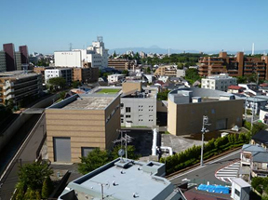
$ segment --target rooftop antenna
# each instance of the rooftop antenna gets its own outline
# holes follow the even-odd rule
[[[99,42],[103,42],[103,37],[101,36],[97,36],[97,41]]]
[[[120,135],[120,139],[118,139],[112,142],[115,143],[119,143],[120,141],[121,145],[121,149],[118,152],[119,156],[121,157],[121,161],[123,161],[123,157],[122,157],[125,153],[125,157],[126,159],[128,155],[127,154],[127,144],[131,142],[133,139],[133,138],[126,134],[126,133],[131,131],[128,130],[119,130],[121,137]],[[123,144],[125,147],[125,152],[123,149]],[[125,132],[125,135],[123,137],[123,132]]]
[[[70,51],[72,51],[72,43],[68,44],[70,45]]]
[[[252,51],[251,55],[254,56],[254,42],[252,45]]]

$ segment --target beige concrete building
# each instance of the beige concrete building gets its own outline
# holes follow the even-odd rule
[[[176,135],[182,135],[189,134],[200,133],[202,128],[202,120],[204,115],[209,116],[209,122],[211,125],[207,128],[211,131],[231,128],[236,125],[241,128],[242,124],[242,120],[244,100],[240,99],[235,99],[235,96],[231,94],[225,92],[213,90],[197,88],[184,88],[182,89],[174,90],[169,93],[168,98],[168,125],[167,129],[171,134]]]
[[[156,76],[165,76],[176,77],[177,75],[177,68],[173,66],[159,66],[161,67],[157,68],[154,74]]]
[[[5,104],[6,102],[7,101],[12,100],[15,105],[23,101],[32,97],[38,97],[42,92],[42,78],[40,74],[30,73],[26,74],[21,71],[12,71],[8,72],[4,72],[0,73],[0,104]]]
[[[96,94],[82,95],[75,95],[49,107],[46,111],[47,138],[48,152],[48,158],[53,162],[76,163],[80,162],[79,157],[86,156],[89,152],[98,147],[101,149],[110,149],[113,145],[113,141],[118,138],[118,134],[117,130],[120,129],[120,95],[116,94],[102,94],[94,93]]]

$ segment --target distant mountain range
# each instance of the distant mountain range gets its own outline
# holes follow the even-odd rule
[[[119,48],[109,49],[109,53],[110,55],[114,53],[114,50],[118,55],[118,53],[121,54],[131,50],[134,52],[140,52],[151,53],[168,54],[168,51],[170,54],[177,53],[184,53],[182,52],[191,53],[198,53],[202,52],[202,51],[194,50],[190,50],[172,49],[167,49],[159,47],[155,45],[154,45],[150,47],[135,47]],[[217,54],[222,50],[217,50],[213,51],[203,51],[203,52],[207,54]],[[255,54],[259,54],[268,53],[268,50],[255,50]],[[235,54],[239,51],[228,51],[227,49],[227,53],[230,54]],[[251,50],[248,50],[243,52],[245,52],[245,54],[251,54]]]

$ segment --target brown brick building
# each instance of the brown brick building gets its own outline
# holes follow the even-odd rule
[[[108,62],[108,66],[117,70],[121,71],[125,70],[129,70],[134,63],[135,62],[125,59],[109,59]]]
[[[229,57],[226,52],[220,52],[218,57],[204,57],[200,58],[199,63],[199,75],[201,76],[205,76],[216,75],[222,73],[227,73],[231,76],[238,77],[236,76],[240,76],[251,75],[252,73],[256,73],[259,75],[259,79],[264,79],[268,80],[268,56],[262,56],[261,58],[253,57],[245,57],[243,52],[238,52],[235,57]]]
[[[73,68],[72,71],[72,81],[77,81],[89,83],[97,82],[99,77],[99,68],[94,68],[91,67],[87,68]]]

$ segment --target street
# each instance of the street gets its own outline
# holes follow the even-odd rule
[[[168,179],[174,184],[179,184],[183,182],[183,180],[187,180],[191,183],[204,183],[206,184],[208,180],[210,184],[218,184],[225,185],[226,183],[216,178],[215,175],[216,171],[221,168],[238,159],[240,154],[240,150],[234,152],[222,157],[204,164],[204,166],[199,166],[193,169],[174,176]]]

